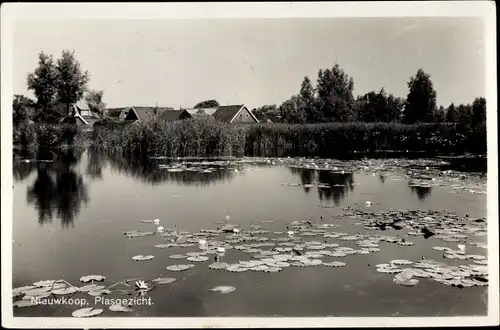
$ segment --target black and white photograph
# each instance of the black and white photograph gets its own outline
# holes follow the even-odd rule
[[[1,4],[2,173],[2,326],[57,327],[279,327],[339,326],[498,325],[498,190],[495,2],[484,1],[441,2],[251,3],[149,3]]]

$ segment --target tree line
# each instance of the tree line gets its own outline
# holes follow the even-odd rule
[[[442,106],[437,107],[436,102],[437,93],[434,89],[430,76],[421,69],[408,81],[408,94],[406,98],[397,97],[387,92],[384,88],[354,97],[354,80],[337,64],[332,69],[319,70],[315,87],[309,77],[305,77],[302,82],[299,93],[279,105],[265,105],[252,111],[259,120],[266,122],[297,124],[337,122],[389,122],[409,124],[424,123],[440,123],[447,122],[473,126],[484,124],[486,120],[486,101],[484,97],[476,97],[471,104],[451,104],[446,108]]]

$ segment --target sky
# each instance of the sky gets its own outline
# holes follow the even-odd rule
[[[452,103],[470,103],[476,97],[485,96],[485,50],[483,21],[478,18],[280,18],[276,19],[106,20],[77,20],[15,21],[13,33],[13,93],[34,97],[27,89],[26,76],[37,67],[38,55],[41,51],[59,58],[63,50],[73,50],[82,67],[90,73],[89,89],[104,89],[104,102],[110,107],[133,106],[167,106],[188,108],[203,100],[216,99],[222,104],[245,104],[251,108],[269,104],[280,104],[299,91],[302,80],[308,75],[315,85],[319,69],[332,68],[337,62],[355,82],[354,96],[383,88],[388,92],[404,98],[408,92],[407,81],[421,68],[430,75],[437,93],[437,104],[446,106]]]

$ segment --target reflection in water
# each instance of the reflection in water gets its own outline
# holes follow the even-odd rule
[[[411,185],[412,184],[409,185],[412,192],[416,194],[418,199],[421,201],[425,200],[431,193],[432,189],[432,187],[430,186],[421,186]]]
[[[39,224],[43,224],[52,222],[54,209],[57,213],[57,216],[61,221],[63,227],[73,226],[73,219],[77,216],[81,209],[82,203],[87,204],[88,200],[87,189],[82,176],[75,171],[73,166],[79,162],[82,152],[69,149],[58,154],[54,163],[37,163],[36,167],[37,171],[37,176],[32,186],[28,186],[27,195],[27,200],[37,208]]]
[[[94,179],[102,179],[102,170],[106,160],[102,153],[103,152],[100,152],[94,148],[89,148],[87,151],[87,160],[86,175],[91,178]]]
[[[346,197],[347,193],[354,189],[353,173],[335,172],[327,170],[318,170],[302,168],[290,167],[289,168],[292,173],[299,176],[302,185],[318,184],[317,190],[320,201],[332,201],[337,204]],[[312,188],[308,187],[304,187],[304,191],[307,193]]]
[[[112,169],[124,174],[141,180],[152,185],[159,184],[166,182],[173,182],[184,185],[205,186],[215,183],[223,183],[234,178],[234,171],[227,170],[227,167],[221,167],[211,166],[217,170],[210,172],[206,172],[186,170],[178,172],[169,172],[167,169],[158,167],[161,164],[168,164],[168,160],[156,160],[136,157],[136,158],[129,157],[129,158],[118,155],[108,155],[107,159]],[[205,169],[207,166],[203,166]]]
[[[385,175],[381,174],[379,176],[379,181],[383,184],[385,184],[386,179]]]

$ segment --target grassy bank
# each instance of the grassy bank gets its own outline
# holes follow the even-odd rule
[[[209,118],[203,120],[193,119],[171,122],[156,122],[145,125],[137,124],[114,128],[96,127],[93,132],[87,133],[69,125],[27,125],[14,130],[14,148],[34,150],[58,148],[65,145],[74,145],[81,146],[92,145],[104,151],[137,157],[143,156],[192,157],[243,156],[281,157],[286,156],[336,158],[375,154],[381,151],[387,151],[418,154],[423,156],[477,154],[486,154],[486,124],[474,128],[452,124],[424,124],[406,125],[394,123],[333,123],[300,125],[278,124],[236,125],[219,122]]]
[[[394,123],[335,123],[298,125],[276,124],[239,125],[221,123],[211,119],[201,120],[191,119],[174,122],[158,122],[146,125],[135,125],[119,129],[95,129],[93,136],[93,144],[107,151],[120,152],[131,155],[158,155],[172,157],[205,157],[229,155],[242,156],[274,156],[311,157],[315,156],[328,158],[343,157],[355,154],[367,154],[382,150],[401,151],[425,155],[486,154],[486,126],[472,128],[451,124],[426,124],[406,125]]]

